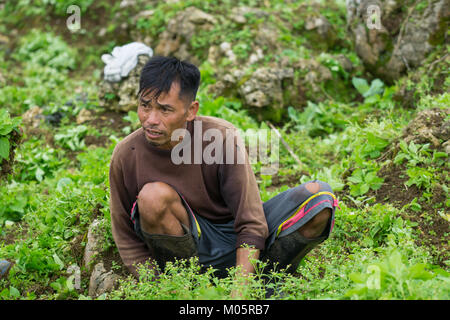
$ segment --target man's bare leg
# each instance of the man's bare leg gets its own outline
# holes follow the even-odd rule
[[[198,255],[197,250],[197,246],[190,231],[190,226],[189,217],[182,203],[179,195],[172,187],[165,183],[161,182],[153,182],[145,185],[140,192],[138,196],[138,200],[139,220],[143,237],[146,244],[152,251],[154,257],[162,271],[167,262],[176,259],[186,259]]]
[[[182,203],[179,195],[172,187],[165,183],[161,182],[154,182],[145,184],[138,196],[138,204],[141,226],[142,230],[150,234],[163,234],[167,235],[180,236],[185,235],[181,225],[182,224],[189,228],[190,224],[189,218],[185,208]]]

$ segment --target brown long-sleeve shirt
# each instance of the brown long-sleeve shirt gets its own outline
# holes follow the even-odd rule
[[[236,248],[245,243],[262,250],[268,234],[267,224],[264,214],[257,184],[244,147],[237,146],[233,155],[226,151],[227,141],[236,146],[237,140],[235,135],[236,129],[230,122],[215,117],[199,116],[186,124],[191,138],[191,163],[174,164],[171,157],[172,151],[158,148],[148,143],[141,127],[118,143],[114,150],[110,166],[110,205],[112,229],[113,236],[124,264],[136,275],[136,271],[132,264],[151,260],[151,252],[135,233],[130,218],[131,208],[141,188],[148,182],[161,181],[173,186],[181,193],[194,211],[198,214],[214,223],[225,223],[235,218],[234,226],[237,236]],[[195,137],[203,137],[203,132],[213,128],[219,130],[223,137],[223,152],[218,154],[223,163],[207,164],[202,156],[199,164],[198,140],[202,143],[201,154],[213,142],[199,140]],[[244,152],[244,163],[238,161],[239,150]],[[208,154],[216,156],[216,151]],[[179,154],[183,157],[185,149]],[[212,137],[211,141],[217,142]],[[229,164],[231,158],[233,163]]]

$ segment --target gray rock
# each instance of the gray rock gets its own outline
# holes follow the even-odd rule
[[[292,65],[296,69],[294,70],[299,70],[302,74],[306,74],[300,79],[301,85],[307,89],[307,99],[316,102],[320,101],[322,95],[322,91],[320,85],[332,79],[332,75],[330,70],[326,67],[321,64],[317,61],[313,59],[300,59]]]
[[[376,0],[347,0],[347,25],[353,36],[356,52],[363,62],[366,69],[386,82],[391,83],[402,75],[405,71],[418,67],[430,52],[439,44],[444,44],[450,15],[449,2],[445,0],[430,1],[426,7],[416,1],[414,9],[410,6],[405,9],[403,1],[397,0],[382,1]],[[379,6],[379,19],[368,20],[373,12],[367,9],[372,5]]]
[[[254,41],[254,46],[257,47],[263,48],[267,47],[267,49],[273,52],[277,51],[281,45],[278,41],[279,36],[280,32],[276,26],[268,21],[264,21],[258,25],[255,36]]]
[[[87,239],[87,243],[85,249],[83,261],[84,261],[84,265],[89,269],[87,270],[92,270],[93,266],[98,255],[102,251],[101,246],[102,242],[101,235],[98,231],[100,223],[100,220],[95,219],[89,227],[88,232]]]
[[[81,124],[94,119],[94,115],[93,112],[87,109],[81,109],[76,118],[76,122],[77,124]]]
[[[155,54],[166,56],[172,55],[182,60],[189,60],[194,63],[198,62],[190,52],[191,49],[189,43],[192,36],[201,30],[210,30],[217,22],[216,18],[194,7],[189,7],[178,13],[174,18],[169,21],[165,31],[160,35],[158,45],[155,49]]]
[[[237,60],[236,56],[233,51],[230,43],[226,42],[224,42],[220,44],[220,52],[224,54],[231,62],[233,64],[235,64]]]
[[[271,106],[275,108],[281,108],[283,105],[283,90],[281,82],[286,79],[293,79],[294,75],[293,69],[258,68],[253,74],[251,78],[243,83],[239,88],[239,92],[245,99],[246,104],[253,107],[260,107]]]
[[[336,33],[331,23],[324,17],[320,15],[307,15],[305,23],[305,29],[310,32],[310,38],[314,38],[314,42],[312,45],[320,48],[327,49],[333,46],[337,38]]]
[[[229,18],[233,21],[239,24],[244,24],[248,22],[247,16],[251,16],[252,15],[256,17],[257,18],[263,18],[268,16],[269,14],[265,11],[261,9],[257,8],[250,7],[244,6],[240,6],[232,9]]]
[[[341,54],[340,54],[335,57],[335,58],[346,72],[350,73],[353,71],[354,67],[351,61],[345,55]]]
[[[446,141],[450,139],[450,120],[445,122],[439,127],[433,129],[433,135],[440,139],[444,141]]]
[[[208,53],[207,61],[212,65],[217,65],[221,56],[220,48],[217,46],[214,45],[209,48]]]
[[[155,11],[156,10],[145,10],[140,12],[134,16],[133,16],[132,21],[135,25],[137,23],[139,19],[151,19]]]
[[[89,296],[93,297],[97,297],[114,289],[117,281],[120,277],[111,271],[107,272],[102,262],[95,265],[95,266],[90,278],[89,291]]]
[[[286,60],[282,60],[278,66],[270,67],[263,67],[259,68],[252,73],[250,72],[251,68],[245,68],[235,69],[220,76],[217,82],[209,87],[209,92],[216,96],[230,96],[239,97],[242,101],[244,106],[250,109],[256,114],[259,119],[279,121],[287,106],[293,106],[299,109],[306,104],[306,100],[317,102],[321,101],[326,98],[321,87],[324,83],[333,79],[331,71],[314,59],[300,59],[294,62]],[[300,76],[294,77],[295,72],[299,72]]]
[[[38,106],[33,106],[25,112],[22,116],[22,122],[24,125],[26,129],[31,128],[38,128],[40,125],[41,119],[44,117],[42,116],[43,110]]]
[[[122,0],[120,3],[120,8],[122,9],[124,8],[136,6],[137,4],[136,5],[136,0]]]
[[[448,141],[447,141],[444,143],[443,143],[442,147],[443,145],[444,152],[446,152],[449,156],[450,154],[450,140]]]
[[[279,117],[280,111],[285,105],[283,90],[289,90],[288,86],[292,84],[294,80],[294,68],[277,68],[263,67],[256,70],[251,74],[241,69],[236,69],[221,76],[220,80],[210,87],[209,91],[215,95],[226,95],[230,94],[239,96],[245,106],[251,109],[265,109],[266,115],[259,115],[260,118],[270,119],[270,114]],[[261,111],[254,110],[258,115]]]

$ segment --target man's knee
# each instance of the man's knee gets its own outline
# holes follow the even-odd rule
[[[319,180],[315,180],[307,183],[306,184],[295,187],[291,193],[289,198],[291,201],[295,201],[300,203],[304,201],[312,195],[316,194],[316,193],[325,191],[329,192],[333,192],[329,184],[325,182]]]
[[[315,238],[321,236],[328,224],[328,223],[331,218],[332,213],[330,208],[325,208],[316,215],[314,217],[298,230],[300,234],[306,238]]]
[[[156,222],[160,220],[167,210],[167,209],[172,203],[178,199],[178,193],[169,185],[163,182],[153,182],[145,184],[141,190],[138,195],[138,206],[140,215],[147,223]]]
[[[311,183],[307,183],[305,186],[308,191],[314,194],[318,192],[319,192],[320,188],[320,187],[319,183],[315,182],[309,182]]]
[[[331,217],[331,210],[330,208],[326,208],[321,211],[314,217],[309,221],[315,226],[320,227],[324,227],[328,222]]]
[[[306,189],[310,192],[314,194],[315,193],[321,192],[325,191],[333,193],[333,191],[330,185],[327,183],[323,181],[319,180],[315,180],[315,181],[308,182],[305,186]]]

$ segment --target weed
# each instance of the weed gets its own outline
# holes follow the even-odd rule
[[[449,299],[448,285],[449,273],[439,268],[434,268],[424,263],[409,264],[404,262],[405,258],[400,251],[393,249],[386,258],[378,262],[370,264],[366,267],[364,272],[358,273],[353,273],[349,275],[352,280],[355,284],[354,288],[346,292],[345,297],[355,299],[399,299],[403,300],[432,299]]]
[[[410,186],[415,185],[419,188],[422,188],[428,191],[430,191],[432,187],[432,181],[434,180],[435,174],[434,174],[436,170],[429,168],[413,167],[406,170],[408,177],[409,175],[409,179],[405,184],[405,185]]]
[[[400,164],[407,160],[407,165],[410,167],[414,167],[419,164],[431,164],[432,160],[430,152],[431,152],[430,148],[428,143],[423,145],[417,145],[412,141],[407,145],[403,139],[399,144],[400,150],[394,159],[394,164]],[[438,154],[437,157],[441,156],[441,154]]]
[[[10,137],[13,130],[19,132],[19,125],[21,122],[21,118],[12,118],[7,110],[3,109],[0,109],[0,166],[3,160],[8,160],[10,157],[10,152],[11,146]],[[16,142],[11,142],[14,143]]]
[[[347,180],[352,183],[350,186],[350,191],[351,195],[355,196],[359,196],[365,194],[370,190],[378,190],[381,186],[384,180],[384,179],[377,176],[376,171],[372,171],[363,169],[356,169],[351,176]]]
[[[80,125],[78,126],[61,130],[62,132],[58,133],[54,136],[55,142],[63,148],[67,148],[73,151],[82,150],[85,146],[83,138],[87,133],[88,128],[84,125]]]

